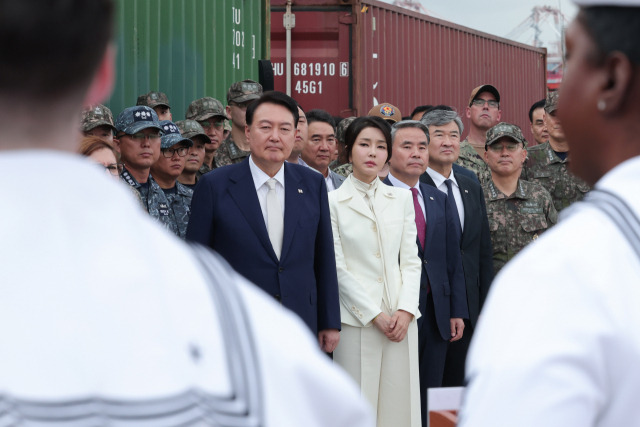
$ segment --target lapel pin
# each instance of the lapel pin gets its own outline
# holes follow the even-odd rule
[[[465,193],[468,193],[468,190],[465,189],[465,191],[464,189]]]
[[[435,199],[431,196],[428,198],[433,201]]]
[[[303,194],[303,190],[302,189],[298,189],[298,193],[301,194]]]

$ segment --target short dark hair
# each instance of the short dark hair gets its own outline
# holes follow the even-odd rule
[[[543,108],[544,108],[546,100],[544,99],[543,99],[534,103],[531,107],[528,114],[530,122],[533,123],[533,113],[536,109]]]
[[[596,64],[601,63],[607,55],[614,51],[619,51],[625,54],[633,64],[640,65],[640,45],[637,41],[640,37],[640,7],[594,6],[581,8],[576,18],[583,26],[595,43],[599,50],[592,60]]]
[[[345,132],[345,147],[347,158],[351,156],[353,146],[359,134],[366,128],[372,127],[379,129],[384,135],[387,145],[387,153],[388,151],[387,162],[391,157],[392,151],[391,128],[390,124],[382,118],[375,116],[363,116],[355,119],[347,128]]]
[[[314,122],[323,122],[328,124],[332,126],[335,135],[336,127],[335,122],[333,118],[327,111],[320,109],[313,109],[306,114],[307,119],[307,123],[310,124]]]
[[[430,105],[420,105],[416,107],[415,107],[413,111],[411,113],[409,117],[411,118],[412,117],[416,114],[421,112],[425,112],[434,106]]]
[[[0,44],[3,48],[2,57],[0,61],[0,94],[30,103],[59,100],[73,94],[79,96],[88,87],[99,64],[102,59],[113,31],[114,4],[113,0],[45,0],[0,0]]]
[[[253,116],[257,108],[262,104],[269,103],[282,106],[291,112],[294,118],[294,127],[297,127],[299,119],[298,104],[293,98],[279,91],[269,91],[263,93],[260,97],[249,104],[246,110],[246,123],[249,127],[253,122]]]

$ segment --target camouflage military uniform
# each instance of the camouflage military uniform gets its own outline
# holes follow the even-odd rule
[[[169,230],[178,236],[178,229],[175,221],[171,219],[169,202],[162,189],[150,175],[148,181],[149,185],[148,190],[137,181],[125,168],[120,175],[121,179],[137,191],[140,197],[143,206],[150,216],[156,219],[164,225]]]
[[[240,149],[235,143],[232,138],[231,133],[228,138],[223,141],[218,148],[215,155],[214,163],[216,168],[231,164],[239,163],[249,156],[250,151],[245,151]]]
[[[338,174],[342,176],[347,177],[353,172],[353,167],[351,163],[347,163],[337,167],[334,169],[332,169],[334,173]]]
[[[549,142],[528,148],[528,158],[523,167],[521,178],[542,185],[551,194],[556,210],[559,212],[574,202],[581,200],[590,189],[589,185],[569,172],[568,167],[569,157],[564,160],[560,159],[553,150]]]
[[[481,184],[485,184],[491,181],[491,173],[489,168],[485,161],[477,153],[471,144],[466,139],[460,143],[460,152],[459,157],[456,162],[459,165],[474,172],[477,176]]]
[[[196,173],[196,181],[203,175],[211,171],[212,169],[210,167],[203,163],[203,164],[200,168]],[[214,168],[215,166],[215,156],[214,158]]]
[[[518,180],[516,192],[510,196],[503,194],[491,180],[483,186],[492,244],[494,269],[495,274],[526,245],[537,238],[545,230],[557,222],[557,212],[553,204],[550,194],[541,185],[522,180]]]
[[[166,195],[170,209],[170,219],[176,224],[177,234],[180,238],[185,238],[190,215],[190,208],[193,192],[194,191],[178,182],[176,182],[176,193],[166,193]]]

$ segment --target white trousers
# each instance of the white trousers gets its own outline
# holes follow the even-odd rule
[[[347,371],[360,387],[362,394],[372,406],[377,415],[377,427],[421,427],[418,352],[418,340],[417,323],[414,319],[410,324],[405,339],[398,343],[392,342],[374,326],[368,327],[356,327],[342,324],[340,343],[334,352],[334,361]]]

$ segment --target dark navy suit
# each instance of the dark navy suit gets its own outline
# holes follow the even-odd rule
[[[482,307],[493,279],[492,252],[491,241],[485,202],[483,192],[476,175],[460,166],[453,164],[453,172],[459,187],[462,199],[465,216],[463,231],[460,242],[460,249],[465,280],[467,301],[469,312],[469,320],[465,322],[464,334],[462,339],[450,345],[448,352],[443,386],[462,386],[464,381],[464,365],[469,344]],[[435,183],[426,171],[419,180],[435,188]]]
[[[221,254],[236,270],[301,317],[314,333],[326,329],[341,329],[339,301],[334,249],[326,185],[322,175],[305,167],[284,162],[285,198],[283,242],[280,261],[276,255],[271,244],[247,158],[240,163],[216,169],[202,176],[197,184],[193,197],[186,239],[209,246]]]
[[[418,319],[420,378],[422,413],[424,418],[426,403],[426,389],[430,387],[441,387],[447,351],[451,335],[450,318],[468,318],[465,284],[455,223],[457,219],[450,210],[446,194],[432,187],[420,182],[420,189],[424,201],[426,221],[425,249],[417,240],[418,253],[422,263],[422,269],[419,307],[422,317]],[[386,185],[393,185],[387,177],[384,181]],[[428,295],[427,289],[429,285],[431,290]]]

